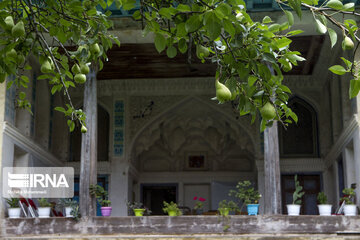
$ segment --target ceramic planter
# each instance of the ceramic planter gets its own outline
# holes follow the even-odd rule
[[[230,208],[219,208],[218,210],[220,214],[220,215],[224,216],[228,216],[230,211]]]
[[[285,206],[287,206],[287,209],[288,215],[292,216],[296,216],[300,215],[300,209],[301,205],[293,204],[289,204]]]
[[[40,207],[39,206],[38,211],[39,218],[46,218],[50,217],[50,212],[51,208],[49,207]]]
[[[320,204],[319,206],[318,204],[319,214],[319,215],[324,216],[331,216],[332,205],[328,204]]]
[[[247,204],[247,209],[248,215],[258,215],[259,204]]]
[[[169,210],[168,213],[169,216],[177,216],[177,211],[175,210]]]
[[[8,212],[9,218],[20,218],[21,209],[19,208],[8,208]]]
[[[112,207],[101,207],[101,212],[102,216],[106,217],[104,216],[110,216],[111,215]]]
[[[72,213],[71,215],[72,207],[65,207],[65,216],[68,217],[73,217]]]
[[[344,215],[347,216],[356,216],[357,214],[357,206],[355,205],[347,205],[347,203],[344,207]]]
[[[145,209],[133,209],[135,216],[143,216],[145,211]]]

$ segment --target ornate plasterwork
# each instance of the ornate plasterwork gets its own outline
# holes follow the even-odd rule
[[[227,115],[206,104],[199,98],[189,98],[182,101],[174,107],[159,115],[144,127],[137,136],[133,145],[132,158],[134,160],[144,158],[155,163],[159,161],[165,161],[162,165],[164,169],[154,169],[157,171],[165,171],[169,169],[183,169],[183,158],[187,151],[194,151],[194,150],[206,152],[210,158],[216,158],[216,162],[212,161],[216,165],[209,165],[208,169],[221,169],[221,162],[226,160],[229,161],[240,158],[244,159],[253,160],[256,154],[255,145],[254,136],[249,129],[255,129],[255,127],[250,127],[246,129],[242,128],[238,122]],[[141,168],[147,168],[147,166],[140,165],[135,163],[134,165]],[[167,167],[165,162],[171,163]],[[143,154],[147,154],[145,158]],[[235,149],[239,151],[232,151]]]

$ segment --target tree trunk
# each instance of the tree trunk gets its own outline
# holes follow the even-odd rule
[[[89,195],[89,188],[91,184],[97,184],[97,95],[96,72],[93,68],[87,76],[87,80],[84,85],[84,110],[86,114],[86,119],[85,123],[88,131],[82,134],[81,153],[80,185],[79,193],[80,201],[80,212],[82,217],[96,216],[96,197]]]
[[[278,125],[277,121],[274,121],[273,126],[268,128],[264,132],[264,162],[265,184],[265,200],[264,198],[265,206],[265,214],[270,215],[277,214],[281,214],[281,196],[280,173],[279,150],[278,129]]]

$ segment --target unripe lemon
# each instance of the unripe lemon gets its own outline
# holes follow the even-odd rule
[[[216,92],[216,97],[221,103],[227,101],[231,100],[232,95],[229,89],[223,84],[218,81],[218,78],[215,82]]]
[[[98,44],[96,42],[94,45],[93,43],[90,47],[90,51],[96,55],[98,55],[100,52],[100,48]]]
[[[261,116],[266,120],[270,120],[275,118],[276,116],[276,111],[273,105],[269,102],[267,102],[260,110]]]
[[[22,21],[18,22],[13,28],[12,26],[12,36],[16,38],[18,37],[22,37],[26,34],[25,33],[24,23]]]
[[[197,45],[196,48],[196,54],[199,59],[203,59],[204,57],[208,57],[210,53],[208,48],[201,45]]]
[[[74,64],[71,69],[71,70],[73,74],[77,74],[81,72],[80,68],[78,64]]]
[[[74,80],[76,83],[82,84],[86,82],[86,75],[79,73],[75,75]]]
[[[80,70],[82,74],[86,74],[85,75],[89,73],[90,69],[89,69],[88,65],[84,64],[81,64],[80,66]]]
[[[9,58],[16,60],[17,58],[17,53],[15,49],[11,49],[10,51],[6,52],[6,57]]]
[[[83,125],[82,124],[81,131],[82,133],[86,133],[87,132],[87,128]]]
[[[354,44],[352,40],[347,36],[346,36],[343,41],[342,44],[343,51],[344,50],[350,50],[354,48]]]
[[[48,73],[52,71],[52,69],[51,65],[49,61],[44,61],[42,65],[41,64],[41,69],[40,69],[42,73]]]
[[[12,29],[14,26],[14,22],[12,16],[7,16],[4,20],[4,21],[6,25],[6,29],[8,30],[12,30]]]

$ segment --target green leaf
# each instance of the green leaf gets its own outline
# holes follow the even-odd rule
[[[172,45],[168,47],[167,52],[166,52],[168,57],[170,58],[174,58],[177,54],[177,49]]]
[[[333,29],[329,28],[328,27],[328,32],[330,39],[331,43],[331,47],[332,49],[335,44],[336,44],[337,40],[337,34]]]
[[[351,69],[353,63],[352,62],[348,60],[343,57],[341,57],[341,58],[346,65],[348,69]]]
[[[285,47],[289,46],[289,44],[293,41],[285,37],[284,37],[280,39],[275,42],[277,47],[280,49]]]
[[[178,44],[178,48],[181,53],[185,53],[186,52],[188,47],[187,44],[186,40],[184,38],[180,39],[180,40]]]
[[[288,0],[289,6],[296,12],[297,16],[301,19],[302,15],[301,8],[301,0]]]
[[[166,45],[166,41],[165,37],[161,34],[157,33],[154,40],[155,42],[155,46],[158,52],[160,53],[165,49]]]
[[[280,24],[275,23],[275,24],[270,25],[268,28],[269,31],[272,32],[278,32],[280,28]]]
[[[335,65],[331,67],[330,66],[329,70],[334,73],[338,75],[345,75],[343,74],[347,73],[347,71],[343,66],[339,65]]]
[[[304,32],[305,31],[299,30],[293,30],[295,31],[291,31],[287,33],[287,36],[292,36],[300,34]]]
[[[327,28],[326,27],[322,22],[317,19],[315,19],[316,23],[317,31],[321,34],[325,34],[327,32]]]
[[[191,10],[190,6],[182,4],[179,4],[176,9],[179,11],[184,12],[190,12]]]
[[[60,112],[64,112],[63,113],[67,111],[62,107],[55,107],[55,110]]]
[[[171,19],[172,17],[171,13],[169,9],[170,8],[162,8],[159,10],[159,14],[164,17],[168,19]]]
[[[205,26],[205,28],[208,33],[210,40],[214,40],[220,35],[221,31],[221,25],[219,24],[220,20],[216,17],[216,15],[211,13],[211,15],[207,18],[203,18],[206,19]]]
[[[348,3],[343,6],[343,10],[346,11],[354,11],[355,9],[355,3],[351,2],[349,3]]]
[[[223,19],[223,26],[225,30],[226,31],[232,36],[234,36],[236,32],[232,22],[226,19]]]
[[[248,84],[249,86],[253,86],[257,79],[257,77],[253,75],[250,75],[248,78]]]
[[[292,26],[294,23],[294,17],[292,13],[290,11],[284,10],[284,11],[286,15],[290,26]]]
[[[330,2],[329,0],[325,6],[336,10],[340,10],[343,9],[343,5],[341,1],[337,0],[330,0]]]
[[[195,32],[197,30],[202,26],[202,22],[201,21],[200,15],[194,15],[192,16],[186,21],[185,26],[186,31],[189,33]]]
[[[263,24],[265,24],[273,22],[269,16],[265,16],[262,21]]]
[[[356,97],[358,94],[360,90],[360,80],[357,80],[354,79],[350,80],[350,82],[349,95],[350,99]]]

